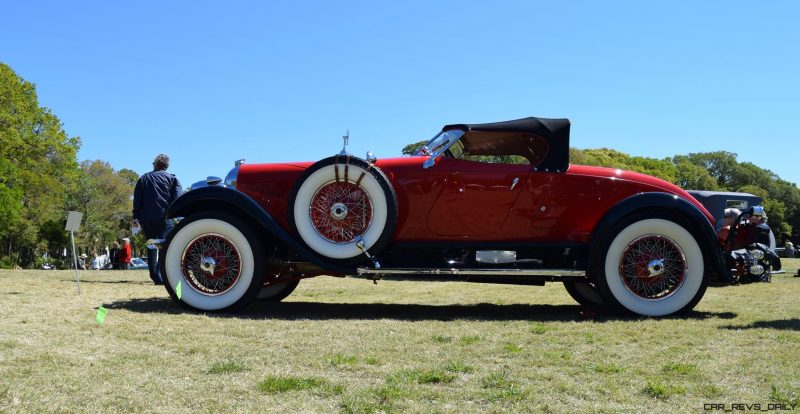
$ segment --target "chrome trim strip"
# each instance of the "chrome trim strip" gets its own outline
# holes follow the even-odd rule
[[[476,262],[481,263],[495,264],[502,263],[513,263],[517,260],[516,251],[504,250],[479,250],[475,252],[475,258]]]
[[[411,274],[428,275],[455,275],[508,276],[512,275],[527,276],[551,276],[574,277],[585,277],[587,273],[583,270],[565,269],[472,269],[446,268],[442,269],[436,268],[383,268],[377,269],[360,267],[356,269],[358,275],[407,275]]]
[[[427,169],[434,166],[436,162],[436,158],[442,155],[446,151],[466,133],[466,131],[458,129],[443,131],[437,134],[434,139],[442,134],[452,133],[448,138],[447,143],[441,145],[429,154],[429,156],[423,163],[423,168]],[[428,148],[425,145],[424,148]]]

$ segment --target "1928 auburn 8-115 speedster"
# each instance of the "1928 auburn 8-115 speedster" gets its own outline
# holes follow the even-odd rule
[[[549,282],[563,282],[570,294],[581,303],[603,304],[617,310],[652,316],[662,316],[691,310],[701,299],[711,278],[733,282],[732,265],[715,238],[712,215],[686,191],[661,179],[628,171],[568,164],[570,121],[532,117],[508,122],[447,125],[413,156],[383,159],[353,157],[345,152],[316,162],[249,164],[238,162],[224,180],[213,177],[179,197],[169,208],[166,216],[182,219],[166,240],[151,241],[161,247],[161,273],[167,278],[166,289],[175,300],[178,283],[183,284],[181,303],[201,311],[228,311],[238,309],[257,299],[279,301],[291,293],[301,279],[321,275],[453,281],[539,285]],[[502,156],[515,162],[496,162]]]

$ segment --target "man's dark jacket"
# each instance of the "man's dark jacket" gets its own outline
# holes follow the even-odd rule
[[[170,203],[176,199],[182,192],[181,186],[177,178],[172,174],[168,173],[164,170],[159,170],[146,173],[140,177],[135,186],[133,205],[133,218],[142,222],[163,219],[166,210]]]

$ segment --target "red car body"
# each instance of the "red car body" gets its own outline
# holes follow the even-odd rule
[[[533,172],[529,165],[497,164],[443,158],[435,170],[420,169],[424,156],[378,159],[376,165],[386,174],[397,194],[399,210],[397,227],[391,238],[397,242],[467,241],[528,242],[588,242],[601,216],[622,199],[643,192],[666,192],[687,200],[700,210],[712,224],[716,221],[706,208],[685,191],[675,185],[652,176],[618,169],[573,165],[564,173]],[[290,232],[287,207],[295,183],[312,162],[242,165],[239,170],[237,188],[261,205],[286,231]],[[514,177],[521,180],[515,191],[508,191]]]
[[[168,278],[167,291],[175,298],[176,283],[187,283],[182,303],[196,309],[215,311],[240,308],[256,298],[280,301],[294,289],[300,279],[321,275],[355,275],[375,280],[386,277],[536,285],[551,281],[563,282],[572,296],[581,303],[601,305],[644,315],[658,316],[691,310],[702,296],[711,275],[728,281],[731,277],[713,230],[714,218],[694,197],[673,184],[647,175],[615,169],[568,165],[570,121],[563,119],[528,118],[498,123],[448,125],[413,156],[363,160],[344,152],[319,161],[237,165],[224,180],[212,178],[198,184],[171,205],[167,216],[184,218],[166,240],[155,241],[166,250],[160,269]]]

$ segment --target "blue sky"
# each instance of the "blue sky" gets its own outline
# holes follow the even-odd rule
[[[16,1],[4,3],[0,17],[0,58],[24,78],[37,84],[40,102],[60,117],[68,133],[83,138],[79,158],[108,160],[114,168],[147,172],[156,153],[165,152],[173,158],[171,170],[187,185],[211,175],[224,176],[238,157],[253,162],[316,160],[340,151],[343,132],[351,130],[350,152],[359,155],[370,149],[380,157],[397,156],[405,144],[430,137],[445,124],[501,121],[528,116],[569,117],[573,123],[571,145],[580,148],[611,147],[637,156],[664,157],[682,153],[728,150],[795,183],[800,183],[800,2],[688,1],[650,2],[639,1],[503,2],[436,1],[376,2],[208,2],[204,1],[68,2]]]

